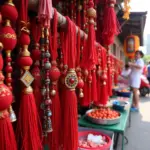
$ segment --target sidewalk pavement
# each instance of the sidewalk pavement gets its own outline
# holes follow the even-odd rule
[[[128,141],[129,141],[127,145],[125,145],[125,150],[150,150],[150,97],[144,97],[146,98],[141,98],[140,107],[140,112],[138,113],[132,112],[132,116],[131,127],[129,128],[127,128],[125,135],[128,139]],[[117,150],[121,150],[121,138],[118,144],[119,144]]]

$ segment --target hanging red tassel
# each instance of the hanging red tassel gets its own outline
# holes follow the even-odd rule
[[[108,94],[110,96],[112,96],[112,73],[111,66],[110,55],[108,51],[107,58],[107,76],[108,82],[107,80]]]
[[[37,112],[35,100],[31,86],[30,86],[34,79],[33,78],[33,77],[29,71],[30,67],[32,64],[32,60],[30,56],[30,52],[28,50],[28,46],[30,43],[29,31],[27,27],[28,23],[27,24],[28,18],[27,14],[28,6],[28,0],[21,0],[20,7],[21,8],[20,13],[20,18],[22,22],[21,35],[20,33],[19,43],[22,47],[22,50],[20,54],[20,59],[19,57],[18,63],[22,71],[21,73],[21,77],[20,79],[23,84],[23,87],[21,95],[20,106],[18,121],[17,126],[17,138],[19,146],[19,149],[24,150],[41,150],[43,149],[41,141],[41,131],[40,121],[38,116],[38,112]]]
[[[41,118],[41,108],[40,108],[42,100],[41,89],[41,78],[40,71],[39,66],[40,68],[40,62],[39,62],[41,59],[41,51],[39,49],[39,44],[40,34],[40,30],[37,23],[37,19],[35,18],[33,18],[31,23],[31,33],[33,37],[34,41],[34,48],[31,53],[31,56],[34,62],[33,68],[32,68],[31,72],[34,78],[33,85],[33,91],[36,102],[37,108],[40,116]]]
[[[77,99],[75,91],[76,85],[77,87],[78,81],[77,76],[75,70],[76,58],[73,56],[76,56],[76,28],[72,21],[67,17],[68,27],[67,33],[64,34],[63,54],[64,58],[64,66],[66,66],[67,64],[69,71],[68,69],[67,74],[64,80],[65,82],[65,86],[66,86],[63,92],[63,130],[62,141],[63,149],[66,150],[77,150],[78,148],[78,129],[77,110]]]
[[[13,129],[10,118],[9,117],[10,113],[9,115],[8,109],[10,106],[12,102],[13,98],[12,94],[8,87],[3,83],[4,79],[4,77],[1,71],[3,67],[3,60],[1,54],[0,56],[0,150],[17,150],[17,146],[16,144],[15,137]],[[0,48],[1,51],[3,47],[1,42],[0,46],[1,50]]]
[[[9,114],[7,110],[5,111],[0,111],[0,150],[17,150],[17,146],[16,144],[15,137],[13,129],[10,118],[9,119]]]
[[[93,103],[97,102],[98,98],[97,100],[97,83],[96,70],[96,66],[92,71],[92,83],[91,87],[92,85],[91,90],[92,90],[91,93],[91,99]]]
[[[106,68],[107,70],[106,63],[107,59],[106,52],[106,51],[103,47],[102,52],[102,68],[101,83],[102,87],[101,88],[101,92],[102,94],[100,100],[100,104],[102,105],[106,105],[108,100],[108,96],[107,85],[107,73]]]
[[[114,41],[115,34],[116,35],[118,35],[120,31],[119,31],[120,29],[118,21],[116,15],[114,8],[115,4],[116,4],[116,0],[107,0],[107,1],[106,5],[104,9],[103,24],[102,39],[103,37],[102,43],[103,41],[103,45],[107,45],[107,46],[113,43]]]
[[[49,76],[52,82],[51,84],[51,88],[50,97],[52,101],[51,109],[52,113],[52,118],[51,116],[53,130],[54,131],[49,134],[48,133],[48,138],[47,142],[51,150],[58,150],[60,147],[60,135],[61,129],[60,131],[61,125],[61,115],[60,102],[58,90],[58,81],[60,76],[60,72],[58,68],[57,67],[57,61],[56,63],[57,55],[57,26],[58,20],[57,11],[54,9],[53,30],[53,35],[52,42],[50,42],[52,63],[52,66],[49,73]]]

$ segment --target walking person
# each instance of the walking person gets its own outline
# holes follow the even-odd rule
[[[131,69],[131,73],[129,78],[130,82],[130,85],[133,92],[133,105],[131,109],[131,111],[137,112],[138,110],[139,112],[139,90],[141,82],[141,76],[143,72],[144,63],[143,59],[142,59],[144,55],[143,52],[138,50],[137,52],[136,50],[135,57],[135,61],[134,63],[130,62],[127,64],[129,65]]]

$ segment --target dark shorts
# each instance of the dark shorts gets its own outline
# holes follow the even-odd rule
[[[147,78],[150,84],[150,77],[147,77]]]

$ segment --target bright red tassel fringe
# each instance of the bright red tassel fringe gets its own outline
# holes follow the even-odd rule
[[[0,119],[0,134],[1,132],[0,137],[0,150],[17,150],[17,146],[16,144],[15,137],[13,129],[12,124],[9,117],[5,117],[7,118]]]
[[[20,149],[21,150],[41,150],[43,149],[42,144],[40,137],[41,137],[42,131],[40,131],[38,127],[40,126],[40,121],[38,117],[35,101],[35,99],[33,93],[28,94],[24,94],[23,92],[21,100],[20,105],[19,117],[17,127],[17,139]]]
[[[56,89],[56,94],[55,96],[51,96],[52,103],[51,108],[52,114],[51,121],[52,119],[53,132],[51,132],[48,136],[48,142],[47,140],[50,150],[59,150],[60,146],[60,139],[61,125],[60,127],[61,120],[60,111],[61,113],[60,104],[59,94],[56,86],[54,89],[55,91]]]
[[[63,146],[64,150],[77,150],[78,144],[78,126],[77,109],[77,100],[76,96],[75,91],[72,91],[67,89],[65,90],[64,91],[64,115],[63,120],[64,118],[63,125],[64,130],[63,139]]]
[[[95,103],[96,103],[98,99],[97,94],[98,96],[97,91],[97,82],[96,73],[96,69],[92,71],[92,81],[91,94],[91,100]]]

